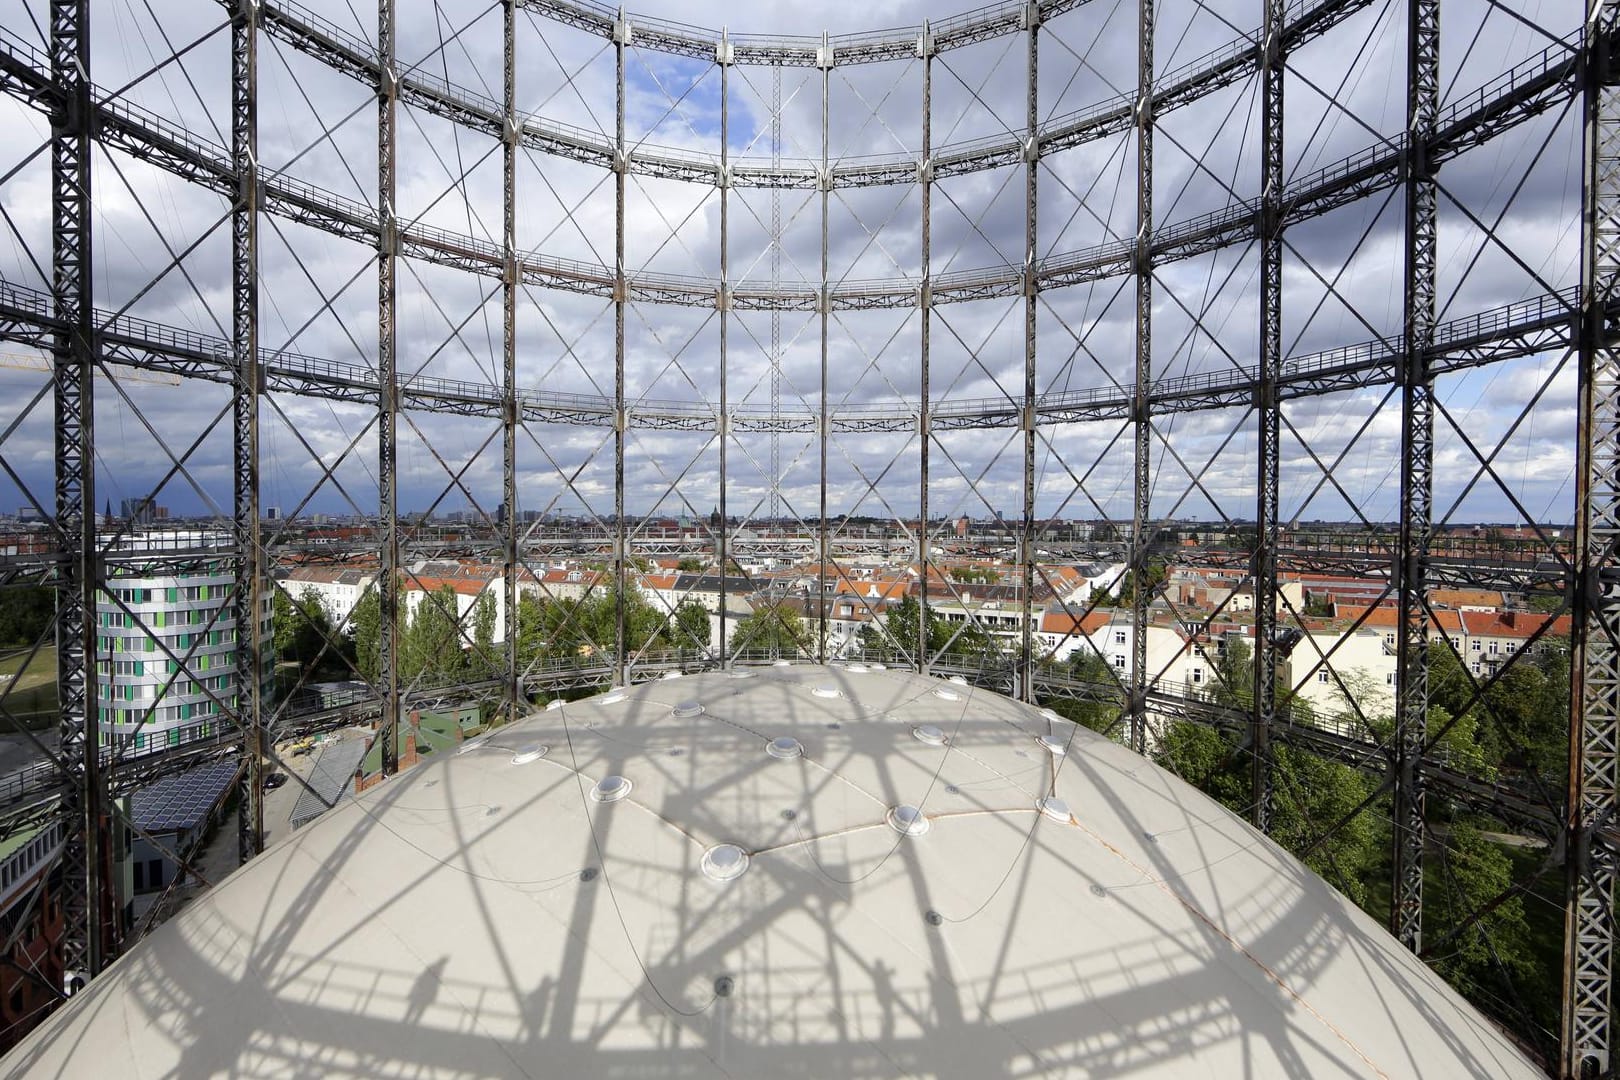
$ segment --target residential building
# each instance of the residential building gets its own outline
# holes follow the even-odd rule
[[[228,534],[192,531],[137,534],[119,541],[117,556],[109,561],[107,587],[96,599],[96,714],[102,739],[137,754],[212,736],[234,726],[229,713],[240,706],[243,694],[237,667],[239,643],[235,595],[236,565]],[[270,596],[264,589],[258,630],[262,647],[261,686],[266,699],[274,695]],[[209,559],[208,552],[218,549],[218,559]]]

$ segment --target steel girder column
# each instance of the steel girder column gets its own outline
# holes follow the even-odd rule
[[[918,299],[920,323],[919,354],[919,514],[920,524],[917,553],[920,587],[916,649],[918,672],[928,675],[931,665],[928,627],[930,614],[929,583],[931,546],[929,486],[931,446],[931,381],[930,358],[932,297],[931,292],[931,212],[933,177],[932,146],[932,70],[935,48],[929,25],[924,21],[918,43],[918,53],[922,66],[921,110],[921,153],[918,169],[920,192],[920,286]]]
[[[53,298],[59,325],[54,341],[55,513],[64,555],[57,594],[57,674],[60,709],[60,755],[68,775],[61,808],[67,822],[62,875],[63,961],[68,977],[94,978],[111,959],[102,901],[105,886],[101,828],[105,799],[91,673],[96,644],[97,538],[94,510],[93,366],[96,349],[92,284],[89,0],[52,0],[50,7],[50,46],[53,82],[58,92],[51,117]]]
[[[625,233],[627,157],[625,137],[626,113],[626,51],[631,35],[630,25],[621,6],[614,28],[613,37],[616,67],[615,151],[613,164],[615,184],[614,345],[614,498],[615,512],[614,533],[615,661],[615,685],[623,686],[628,684],[626,599],[627,557],[627,532],[625,522],[625,449],[628,424],[625,377],[625,321],[627,297],[625,266]]]
[[[1620,592],[1613,584],[1620,579],[1620,332],[1608,315],[1620,273],[1620,56],[1620,0],[1590,4],[1583,51],[1584,151],[1580,373],[1576,535],[1577,574],[1573,596],[1572,700],[1569,749],[1569,794],[1565,826],[1567,895],[1561,1070],[1566,1077],[1612,1075],[1617,854],[1617,786],[1620,776]]]
[[[729,228],[731,173],[729,158],[729,70],[733,61],[732,48],[727,31],[723,29],[715,60],[720,68],[720,163],[717,179],[719,190],[719,271],[716,301],[719,321],[718,348],[719,379],[717,424],[719,483],[717,510],[719,518],[716,540],[719,583],[718,650],[723,670],[731,669],[731,653],[727,634],[729,597],[727,503],[728,471],[728,446],[731,436],[731,418],[729,408],[729,327],[731,315],[731,291],[729,281]]]
[[[830,275],[829,230],[830,195],[832,180],[829,152],[829,115],[830,73],[835,59],[828,35],[824,30],[818,58],[822,84],[821,103],[821,163],[818,181],[820,196],[820,277],[818,297],[820,349],[818,435],[820,464],[817,590],[817,663],[827,663],[828,611],[827,597],[823,581],[829,561],[829,532],[828,519],[829,385]],[[779,394],[773,393],[773,411],[779,412]],[[778,474],[773,481],[779,486],[782,478]],[[780,371],[780,354],[775,370]]]
[[[1139,753],[1146,752],[1147,706],[1147,639],[1149,592],[1146,584],[1151,523],[1151,428],[1149,402],[1152,374],[1151,334],[1152,309],[1153,127],[1152,95],[1153,77],[1154,0],[1138,0],[1139,78],[1136,103],[1138,186],[1138,224],[1134,247],[1133,271],[1136,284],[1136,326],[1135,383],[1132,404],[1133,447],[1133,507],[1130,570],[1133,589],[1132,610],[1132,653],[1129,702],[1129,743]]]
[[[1405,315],[1400,377],[1402,389],[1402,471],[1399,545],[1394,570],[1399,619],[1394,777],[1393,886],[1391,929],[1401,943],[1415,952],[1421,950],[1422,880],[1425,835],[1422,763],[1428,704],[1428,620],[1425,608],[1432,515],[1433,463],[1433,383],[1428,356],[1434,333],[1437,252],[1436,185],[1428,148],[1434,134],[1439,105],[1439,0],[1408,0],[1408,123],[1405,168]]]
[[[398,659],[403,613],[400,606],[399,541],[397,503],[397,433],[398,389],[396,343],[396,282],[398,239],[396,192],[397,118],[396,26],[394,0],[378,0],[378,150],[379,218],[378,269],[378,367],[380,387],[378,429],[378,476],[381,541],[378,582],[380,607],[379,672],[383,702],[378,738],[382,741],[381,765],[384,776],[396,774],[398,767],[397,733],[401,707]]]
[[[1038,269],[1038,180],[1040,156],[1038,98],[1038,64],[1041,0],[1026,0],[1023,19],[1027,42],[1026,120],[1024,145],[1026,213],[1023,277],[1024,323],[1024,386],[1021,421],[1023,449],[1022,462],[1022,520],[1017,544],[1021,582],[1019,657],[1015,692],[1022,701],[1033,702],[1033,620],[1036,421],[1036,364],[1039,296]]]
[[[517,720],[523,699],[517,652],[518,576],[522,562],[520,556],[520,520],[517,502],[517,432],[519,424],[516,379],[517,328],[516,324],[519,281],[516,223],[516,167],[521,133],[516,108],[516,68],[515,13],[518,0],[503,0],[503,121],[502,125],[503,207],[503,379],[502,396],[503,480],[503,602],[505,609],[505,638],[504,659],[507,681],[505,695],[509,719]]]
[[[1262,832],[1270,832],[1273,798],[1271,731],[1276,712],[1278,567],[1280,459],[1280,411],[1277,382],[1283,360],[1282,327],[1282,238],[1281,203],[1284,182],[1283,121],[1285,66],[1281,45],[1287,0],[1266,0],[1261,65],[1262,97],[1262,187],[1260,233],[1260,359],[1256,406],[1258,422],[1258,473],[1254,573],[1256,593],[1251,777],[1252,821]]]
[[[266,579],[260,531],[258,426],[261,377],[258,361],[258,260],[257,235],[259,196],[256,129],[258,0],[238,0],[231,19],[232,163],[239,188],[232,210],[233,340],[235,367],[233,398],[235,540],[238,552],[235,592],[237,704],[243,740],[243,764],[237,822],[240,863],[245,863],[263,848],[263,659],[261,645],[263,584]]]

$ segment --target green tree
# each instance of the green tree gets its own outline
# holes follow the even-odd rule
[[[520,671],[526,671],[546,656],[545,622],[546,614],[542,600],[532,592],[525,592],[520,595],[514,624],[508,633],[515,633],[516,662]]]
[[[375,582],[365,588],[349,619],[348,628],[352,643],[354,669],[365,679],[375,681],[380,675],[381,626],[382,622],[381,597]],[[396,587],[396,607],[399,626],[396,632],[396,651],[402,655],[407,635],[406,605],[402,583]]]
[[[1148,559],[1143,577],[1150,596],[1159,588],[1168,576],[1168,565],[1164,557],[1154,556]],[[1119,603],[1123,605],[1133,604],[1135,599],[1135,570],[1127,570],[1121,581],[1119,592]]]
[[[1079,697],[1054,697],[1043,700],[1042,704],[1065,718],[1099,732],[1115,728],[1123,706],[1123,697],[1119,683],[1103,658],[1087,645],[1082,644],[1064,664],[1071,679],[1084,685]]]
[[[673,647],[680,649],[704,649],[710,644],[711,628],[709,613],[700,603],[687,599],[677,606],[670,620],[670,636]]]
[[[519,665],[526,668],[540,660],[576,659],[612,652],[616,645],[618,605],[611,589],[594,589],[579,598],[541,597],[527,593],[520,599],[516,630]],[[637,652],[665,647],[669,621],[636,590],[628,590],[623,607],[626,624],[627,649]]]
[[[469,670],[484,676],[493,675],[504,668],[504,654],[497,654],[494,635],[497,607],[494,594],[487,590],[480,594],[474,605],[472,613],[472,649],[467,657]]]
[[[887,610],[881,621],[863,626],[858,634],[862,651],[889,658],[908,656],[915,652],[922,607],[916,598],[907,595]],[[954,622],[943,617],[936,608],[929,606],[928,647],[931,654],[978,659],[989,653],[993,647],[990,637],[976,622]]]
[[[1247,709],[1252,706],[1254,698],[1254,670],[1251,645],[1241,638],[1231,637],[1225,639],[1225,647],[1219,653],[1213,666],[1215,678],[1213,692],[1216,701],[1233,708]],[[1279,690],[1284,690],[1287,684],[1279,682]]]
[[[272,647],[277,661],[283,661],[291,659],[298,617],[298,613],[284,588],[278,587],[273,589],[272,606]]]
[[[1350,814],[1370,795],[1376,780],[1354,769],[1288,746],[1273,744],[1273,780],[1275,791],[1271,835],[1280,845],[1302,858],[1306,865],[1359,904],[1366,905],[1368,881],[1377,879],[1386,861],[1388,830],[1381,827],[1376,815],[1365,812]]]
[[[1249,786],[1246,774],[1238,762],[1235,744],[1216,728],[1188,721],[1176,721],[1167,726],[1152,755],[1157,763],[1240,814],[1246,805]]]
[[[319,593],[307,585],[295,599],[278,587],[272,595],[272,648],[277,662],[295,665],[300,678],[329,674],[341,676],[348,671],[345,660],[349,655],[346,641],[337,631],[332,617]]]
[[[812,645],[812,635],[798,611],[784,602],[761,602],[753,611],[738,622],[733,632],[730,647],[735,651],[762,651],[777,655],[794,655],[807,651]]]
[[[704,568],[704,564],[703,560],[695,556],[683,556],[678,561],[677,566],[677,570],[683,573],[701,573]]]
[[[1523,896],[1513,895],[1465,928],[1463,924],[1481,908],[1513,886],[1513,866],[1508,854],[1470,825],[1456,824],[1430,860],[1424,917],[1427,942],[1440,945],[1430,962],[1455,988],[1467,995],[1506,982],[1509,986],[1529,974],[1534,966]]]
[[[437,685],[451,681],[464,673],[466,665],[458,619],[458,597],[453,587],[447,584],[424,594],[417,604],[399,648],[401,681]]]
[[[1367,900],[1366,882],[1376,879],[1385,857],[1387,832],[1380,828],[1373,813],[1351,814],[1371,792],[1374,781],[1353,769],[1282,744],[1273,744],[1273,788],[1272,838],[1359,904]],[[1157,762],[1245,818],[1252,801],[1249,757],[1235,736],[1217,728],[1188,721],[1174,721],[1166,728],[1153,755]]]
[[[1430,707],[1426,715],[1426,737],[1456,767],[1478,777],[1493,779],[1503,759],[1501,721],[1511,731],[1523,733],[1531,726],[1544,676],[1528,663],[1504,673],[1503,680],[1480,701],[1474,701],[1473,684],[1450,648],[1442,644],[1431,644],[1428,650]],[[1376,738],[1384,741],[1393,737],[1395,725],[1394,715],[1387,710],[1367,718]],[[1373,696],[1360,688],[1372,681],[1352,672],[1345,682],[1352,696],[1365,700]]]
[[[30,586],[0,590],[0,647],[31,647],[47,630],[54,615],[55,599],[52,589],[43,587]]]
[[[357,602],[349,621],[349,626],[354,645],[356,669],[365,680],[374,681],[380,676],[381,601],[378,591],[374,585],[368,585]]]

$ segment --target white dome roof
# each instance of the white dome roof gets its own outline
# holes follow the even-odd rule
[[[165,1075],[673,1077],[1062,1076],[1540,1076],[1507,1039],[1348,901],[1220,806],[1126,749],[1002,697],[968,689],[954,702],[931,694],[938,681],[904,672],[773,666],[744,681],[716,673],[631,687],[617,704],[585,699],[492,733],[480,748],[427,761],[287,838],[156,931],[0,1063],[12,1073]],[[592,798],[609,776],[630,782],[621,798]],[[803,755],[772,756],[773,739],[798,739]],[[1073,737],[1060,757],[1038,741],[1048,733]],[[926,723],[946,734],[939,746],[913,736]]]

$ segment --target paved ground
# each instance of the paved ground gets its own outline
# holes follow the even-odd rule
[[[320,753],[319,749],[303,755],[292,755],[289,744],[281,744],[276,747],[277,754],[288,764],[290,774],[287,784],[264,793],[265,844],[267,849],[291,833],[290,816],[299,795],[305,790],[298,778],[308,779]],[[211,842],[199,854],[196,861],[198,872],[212,884],[220,883],[239,866],[239,849],[236,817],[233,813],[220,823]],[[200,884],[182,889],[167,916],[171,917],[205,890]],[[155,894],[136,898],[135,917],[140,920],[155,898]],[[343,740],[363,739],[371,734],[362,728],[340,732]],[[268,766],[267,771],[279,771],[279,766]]]

